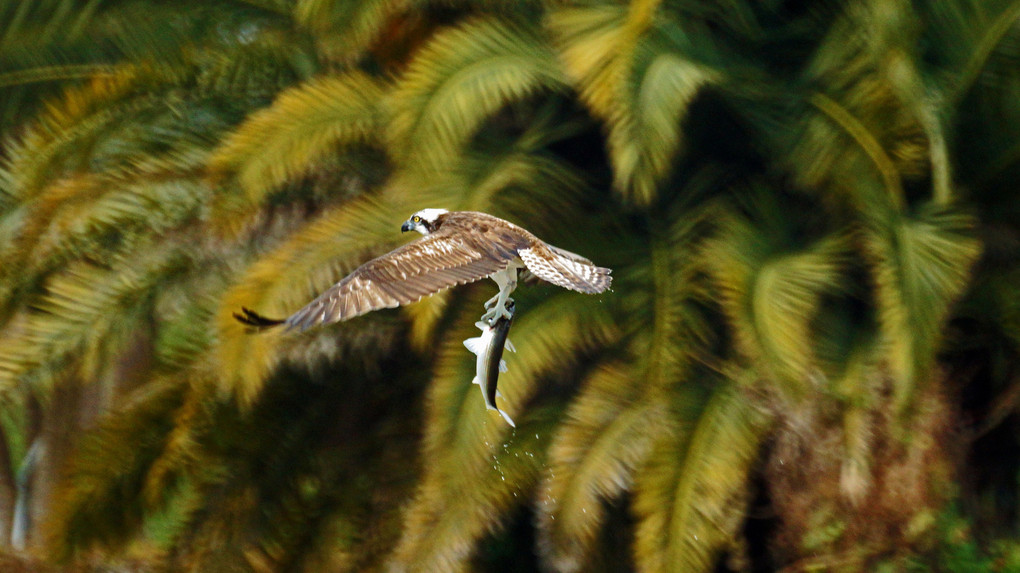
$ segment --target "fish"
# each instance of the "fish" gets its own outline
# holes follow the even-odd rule
[[[475,324],[482,332],[481,336],[465,340],[464,344],[469,350],[477,355],[476,364],[476,374],[472,382],[480,386],[487,410],[496,410],[511,427],[516,427],[510,416],[496,405],[496,398],[501,396],[497,388],[499,372],[507,372],[506,362],[502,358],[504,349],[516,352],[515,348],[508,338],[508,334],[512,323],[515,306],[512,299],[507,302],[506,308],[510,317],[498,315],[489,321],[480,321]]]

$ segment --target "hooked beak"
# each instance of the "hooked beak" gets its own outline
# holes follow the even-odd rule
[[[414,227],[413,223],[409,220],[403,223],[401,227],[401,232],[406,232],[410,231],[414,229]]]

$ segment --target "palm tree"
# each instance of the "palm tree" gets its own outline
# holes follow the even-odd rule
[[[52,489],[76,431],[122,395],[168,365],[189,364],[209,341],[202,323],[230,271],[229,259],[251,252],[249,246],[209,241],[201,215],[216,195],[205,179],[204,165],[216,137],[281,88],[308,73],[313,61],[303,46],[285,39],[286,24],[266,8],[226,3],[184,12],[159,9],[142,14],[144,3],[128,2],[90,11],[66,1],[50,19],[14,14],[5,38],[33,31],[61,45],[68,10],[74,12],[81,41],[115,44],[118,48],[102,55],[101,71],[57,87],[64,95],[12,133],[4,145],[3,271],[4,389],[15,412],[36,401],[43,404],[21,429],[33,446],[22,471],[27,488],[19,501],[24,515],[45,516],[52,501]],[[38,524],[19,517],[22,529],[14,538],[34,545],[40,538]],[[208,17],[221,20],[221,30],[204,27]]]
[[[68,469],[44,522],[51,554],[66,559],[101,546],[110,555],[141,542],[174,569],[483,569],[522,537],[534,537],[538,561],[551,570],[840,569],[909,568],[954,554],[962,536],[942,529],[956,502],[985,537],[1012,538],[996,488],[1017,476],[980,459],[976,483],[958,469],[969,444],[947,447],[968,415],[981,419],[972,452],[1011,428],[1017,341],[1015,228],[1004,188],[1017,164],[1013,143],[1015,2],[814,3],[809,7],[733,2],[441,3],[301,0],[292,5],[256,2],[217,5],[236,27],[204,36],[199,14],[183,10],[181,29],[203,49],[171,43],[177,63],[160,67],[142,50],[65,94],[6,141],[0,229],[14,247],[2,252],[4,317],[0,378],[11,397],[49,396],[47,416],[82,416],[81,387],[109,392],[112,409],[78,442],[63,438]],[[302,335],[249,335],[231,316],[242,305],[282,314],[295,309],[357,264],[396,245],[395,223],[423,206],[484,210],[522,223],[542,237],[614,268],[614,292],[589,298],[540,286],[517,291],[516,353],[500,387],[519,426],[514,432],[488,415],[470,383],[470,356],[462,349],[488,285],[476,285]]]

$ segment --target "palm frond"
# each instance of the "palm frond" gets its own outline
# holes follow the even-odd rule
[[[310,172],[319,165],[325,155],[335,151],[341,146],[378,144],[383,117],[383,103],[387,85],[382,81],[360,72],[349,72],[343,75],[311,80],[281,93],[277,100],[269,107],[253,114],[221,144],[210,159],[210,169],[220,178],[231,173],[246,193],[249,202],[258,205],[269,192],[283,184]]]
[[[664,219],[651,216],[650,259],[652,275],[653,299],[650,308],[654,314],[647,322],[652,328],[649,346],[634,350],[645,358],[645,375],[654,385],[663,386],[682,378],[692,362],[700,361],[716,336],[711,320],[704,311],[703,306],[713,299],[712,286],[706,285],[702,275],[704,271],[697,255],[708,232],[708,223],[720,214],[715,204],[708,204],[688,208],[676,204]]]
[[[902,180],[893,162],[876,137],[862,122],[834,100],[823,94],[813,94],[810,99],[811,103],[848,135],[856,146],[863,151],[880,175],[885,190],[888,194],[889,204],[898,209],[903,208],[905,201]],[[824,166],[815,168],[820,171]]]
[[[577,216],[579,207],[590,187],[584,176],[574,167],[561,160],[543,152],[530,153],[518,152],[501,157],[498,167],[475,187],[475,192],[470,198],[472,208],[497,213],[508,220],[517,221],[537,235],[555,242],[571,230],[563,228],[563,222]],[[537,217],[534,207],[541,203],[544,212],[552,217]]]
[[[215,370],[206,361],[192,369],[178,371],[165,379],[159,377],[152,386],[173,383],[171,379],[188,387],[179,405],[167,420],[169,424],[159,455],[149,460],[144,469],[144,479],[137,490],[132,492],[149,512],[161,510],[174,490],[175,486],[187,485],[187,479],[201,474],[202,463],[209,461],[205,455],[204,440],[209,427],[209,421],[206,417],[210,409],[210,397],[214,395],[215,388],[214,377]],[[110,414],[111,419],[128,416],[119,410]],[[72,476],[67,482],[74,489],[76,480]],[[139,393],[147,392],[150,385],[146,385]]]
[[[711,273],[713,286],[718,290],[723,311],[728,316],[739,350],[763,369],[763,374],[785,382],[784,389],[791,392],[790,398],[802,397],[816,362],[813,322],[818,312],[823,295],[838,292],[849,251],[846,237],[837,235],[824,238],[811,245],[799,246],[789,243],[791,229],[784,230],[775,226],[776,221],[755,223],[730,215],[721,223],[719,235],[707,243],[700,255]]]
[[[919,7],[926,21],[924,39],[930,51],[929,57],[937,62],[943,73],[938,76],[944,97],[942,113],[950,123],[947,130],[960,182],[977,196],[990,192],[996,193],[1000,186],[995,183],[1009,180],[1020,164],[1020,149],[1013,136],[1020,118],[1012,105],[1020,88],[1018,30],[1015,24],[1020,12],[1020,4],[1015,1],[988,2],[961,0],[953,3],[926,2]],[[952,43],[938,40],[952,37]]]
[[[626,313],[620,324],[629,332],[627,365],[606,366],[593,372],[568,411],[569,419],[558,433],[550,450],[550,465],[537,500],[540,544],[547,562],[559,570],[580,570],[589,565],[608,504],[630,487],[632,476],[641,467],[656,436],[669,431],[673,422],[664,405],[672,385],[686,383],[692,364],[702,360],[714,334],[702,307],[708,300],[697,257],[691,256],[704,236],[715,208],[698,206],[649,217],[649,234],[640,245],[646,258],[636,265],[651,276],[620,274],[615,284],[621,293],[642,293],[611,301],[613,305],[631,303],[637,306]]]
[[[46,182],[87,166],[91,170],[99,171],[130,163],[131,159],[150,154],[161,154],[183,141],[209,147],[217,132],[230,126],[249,108],[261,104],[282,87],[309,73],[305,68],[313,67],[300,47],[281,42],[273,30],[277,25],[253,15],[252,9],[218,6],[211,13],[225,18],[215,39],[203,36],[201,40],[186,37],[186,31],[197,31],[202,11],[172,15],[167,22],[151,22],[147,13],[144,25],[126,26],[110,13],[112,35],[125,43],[124,50],[138,50],[137,58],[121,55],[87,83],[68,83],[57,98],[31,122],[12,155],[13,174],[25,193],[30,195]],[[128,3],[125,14],[139,9],[138,3]],[[232,37],[227,29],[242,28]],[[174,37],[167,39],[152,37],[166,34]],[[156,31],[160,26],[172,31]]]
[[[166,453],[154,464],[146,487],[159,488],[162,473],[185,473],[193,495],[185,501],[183,525],[175,531],[165,563],[173,570],[212,570],[244,564],[276,570],[374,570],[397,539],[402,504],[413,492],[418,467],[415,458],[420,418],[412,404],[418,402],[423,379],[422,364],[415,359],[392,360],[383,371],[373,364],[369,373],[351,361],[336,362],[330,370],[315,374],[305,363],[279,370],[250,409],[240,409],[233,403],[211,399],[215,394],[215,370],[207,370],[192,380],[195,390],[175,416],[176,426],[167,440]],[[380,437],[384,435],[387,447],[379,448]]]
[[[389,130],[390,149],[401,165],[418,173],[437,174],[451,166],[484,121],[509,104],[543,93],[564,89],[563,78],[553,53],[534,25],[481,17],[439,32],[418,52],[406,71],[398,80],[392,95],[392,119]]]
[[[73,65],[51,66],[0,73],[0,86],[9,87],[32,83],[62,80],[88,79],[98,77],[111,72],[111,66],[103,64],[79,64]]]
[[[147,303],[154,287],[181,268],[182,256],[174,248],[155,249],[143,260],[119,260],[109,269],[83,263],[73,265],[47,282],[44,295],[35,303],[36,311],[29,314],[26,322],[0,351],[0,392],[10,391],[26,373],[49,364],[58,364],[73,354],[82,357],[83,378],[90,381],[104,366],[103,352],[108,346],[116,347],[115,341],[121,336],[128,336],[132,323],[129,311]]]
[[[168,278],[154,295],[152,313],[160,325],[156,332],[154,352],[156,367],[176,372],[185,370],[196,364],[202,365],[203,370],[209,370],[210,350],[216,341],[214,325],[222,294],[236,277],[236,269],[211,257],[207,260],[196,260],[180,273]],[[206,379],[212,379],[212,374],[206,374]],[[229,252],[224,256],[229,257],[234,254]]]
[[[669,426],[661,394],[647,393],[645,385],[620,363],[598,367],[590,376],[566,414],[567,419],[557,432],[549,448],[547,467],[535,500],[539,532],[539,544],[545,562],[556,571],[574,571],[583,570],[606,516],[606,505],[629,488],[636,468],[642,465],[656,436]]]
[[[102,173],[80,174],[60,179],[48,185],[37,194],[18,203],[0,217],[0,231],[10,238],[0,248],[0,258],[8,262],[0,271],[0,307],[6,316],[24,302],[24,294],[36,289],[47,274],[76,259],[103,260],[129,253],[140,244],[151,244],[152,237],[165,237],[197,219],[204,205],[212,196],[211,188],[198,180],[197,172],[208,151],[181,141],[181,147],[162,154],[136,158],[128,165]]]
[[[453,571],[467,570],[476,543],[488,532],[500,528],[500,518],[524,503],[537,478],[543,456],[541,439],[551,431],[552,423],[539,421],[525,425],[519,424],[521,433],[503,442],[484,443],[488,454],[484,459],[445,475],[441,484],[435,472],[427,472],[407,511],[401,540],[390,556],[389,563],[390,568]],[[484,441],[483,436],[473,436],[475,440]],[[497,421],[490,418],[490,428]]]
[[[560,110],[564,104],[561,98],[552,97],[536,104],[529,102],[511,104],[496,117],[487,122],[447,169],[423,179],[413,170],[401,171],[401,193],[416,193],[420,205],[443,205],[450,209],[483,211],[520,222],[538,234],[547,229],[529,226],[533,220],[536,225],[542,225],[546,217],[534,217],[534,201],[541,201],[550,214],[567,214],[580,203],[583,192],[587,189],[587,182],[577,168],[551,152],[550,148],[584,128],[583,121],[577,120],[558,123]]]
[[[721,74],[693,58],[685,36],[694,32],[680,30],[676,21],[658,17],[660,1],[633,2],[628,6],[601,6],[571,7],[553,11],[548,18],[548,25],[557,40],[557,47],[566,69],[585,102],[608,126],[608,148],[614,171],[614,185],[624,198],[646,206],[656,197],[658,185],[671,173],[674,158],[682,145],[681,123],[689,104],[700,89],[721,79]]]
[[[524,223],[533,218],[534,202],[538,195],[550,212],[567,214],[577,204],[582,193],[586,188],[585,181],[575,168],[541,149],[522,149],[512,141],[498,149],[468,150],[452,164],[448,171],[430,177],[427,184],[416,190],[414,200],[420,205],[443,205],[451,209],[482,211]],[[409,193],[415,176],[404,173],[399,187],[403,193]],[[546,200],[546,193],[552,193],[556,195]],[[542,232],[541,228],[534,228],[533,232]]]
[[[66,91],[60,108],[53,107],[16,141],[7,141],[4,146],[10,153],[5,159],[19,198],[26,199],[33,196],[51,178],[63,173],[70,156],[91,148],[97,134],[109,128],[119,120],[157,104],[153,98],[140,97],[130,104],[102,109],[96,102],[103,100],[109,101],[125,99],[139,73],[134,67],[124,66],[118,70],[118,74],[93,81],[87,88]]]
[[[912,19],[904,3],[889,5],[883,15],[875,15],[871,10],[883,10],[879,5],[849,7],[829,30],[802,77],[810,90],[806,97],[807,106],[788,164],[801,185],[809,189],[854,189],[849,199],[863,210],[876,208],[901,209],[906,205],[905,187],[911,180],[924,178],[943,151],[942,127],[933,102],[938,94],[930,94],[920,75],[918,57],[908,39],[908,28],[897,25]],[[937,192],[944,195],[948,190],[948,164],[942,162],[936,175]],[[876,181],[875,185],[855,185],[862,179]],[[875,34],[863,34],[860,30],[875,27]]]
[[[1020,3],[1014,0],[996,5],[970,0],[965,0],[945,5],[930,2],[925,7],[931,10],[933,32],[951,33],[956,42],[932,46],[943,51],[943,57],[955,57],[956,64],[961,67],[960,73],[951,84],[952,103],[957,104],[980,83],[982,73],[986,72],[1009,42],[1016,40],[1016,22],[1020,16]],[[1015,46],[1011,57],[1002,58],[1015,61]]]
[[[327,53],[336,52],[339,56],[349,59],[361,54],[386,31],[387,24],[393,19],[416,4],[413,0],[363,0],[339,2],[335,0],[298,0],[294,9],[296,20],[317,34],[325,45]]]
[[[737,381],[724,381],[713,393],[689,427],[659,434],[646,464],[634,479],[634,513],[638,519],[634,555],[640,570],[662,572],[713,571],[719,555],[733,544],[743,517],[740,503],[747,500],[747,480],[757,456],[766,429],[770,422],[769,416],[756,407]],[[677,407],[690,409],[692,397],[684,397],[681,389]],[[680,420],[690,419],[690,415],[679,415]]]
[[[35,200],[28,203],[20,234],[9,248],[0,250],[4,259],[21,262],[20,283],[30,280],[35,272],[42,272],[75,257],[87,256],[102,258],[110,253],[130,248],[135,236],[160,236],[199,214],[200,208],[211,195],[211,189],[187,175],[189,169],[195,169],[206,153],[198,149],[175,160],[160,157],[134,165],[137,171],[125,179],[115,176],[80,175],[59,181],[47,187]],[[175,173],[163,171],[169,163],[176,163]]]
[[[904,216],[892,220],[888,227],[875,229],[866,236],[868,254],[873,258],[875,289],[879,320],[895,385],[895,398],[899,408],[907,407],[916,384],[923,380],[935,357],[943,324],[953,305],[966,287],[971,277],[970,268],[980,254],[981,245],[971,234],[974,223],[972,218],[956,209],[927,205],[916,216]]]
[[[170,378],[149,384],[118,411],[105,417],[98,428],[84,438],[69,470],[69,476],[57,494],[59,501],[47,518],[47,553],[60,562],[99,546],[107,550],[122,546],[136,534],[147,513],[155,511],[172,495],[172,481],[165,481],[158,496],[146,497],[141,495],[149,467],[163,452],[173,424],[174,413],[182,403],[188,386],[179,378]]]

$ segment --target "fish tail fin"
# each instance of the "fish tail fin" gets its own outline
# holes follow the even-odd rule
[[[486,406],[487,410],[494,410],[500,414],[503,418],[510,426],[515,428],[516,426],[512,419],[506,412],[501,409],[494,403],[489,403],[486,397]],[[496,393],[496,397],[502,397],[502,396],[497,389]]]
[[[504,411],[498,408],[496,408],[496,410],[510,426],[515,428],[516,426],[515,424],[509,415]]]

